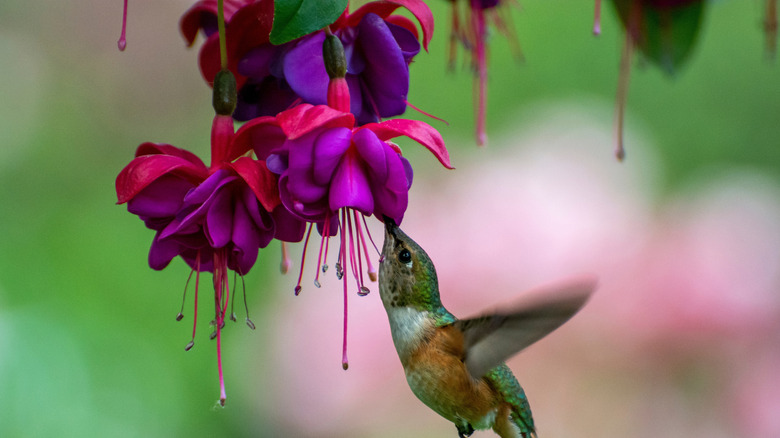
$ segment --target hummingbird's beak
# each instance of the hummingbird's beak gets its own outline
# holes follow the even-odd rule
[[[394,220],[391,218],[385,215],[383,215],[383,220],[385,224],[386,233],[395,238],[395,232],[398,228],[398,227]]]

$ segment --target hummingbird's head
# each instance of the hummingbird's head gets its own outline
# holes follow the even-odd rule
[[[401,230],[392,219],[384,216],[385,238],[379,268],[379,289],[382,300],[386,308],[410,306],[422,310],[429,310],[441,305],[438,290],[438,283],[435,268],[430,258],[424,250]]]

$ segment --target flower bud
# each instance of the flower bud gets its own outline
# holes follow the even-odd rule
[[[329,33],[326,37],[323,43],[323,57],[326,71],[330,79],[343,78],[345,77],[347,68],[346,59],[344,48],[339,38]]]
[[[215,110],[218,115],[224,115],[231,116],[236,107],[237,99],[237,85],[235,77],[229,70],[224,69],[217,73],[214,79],[213,90],[213,99],[212,103]]]

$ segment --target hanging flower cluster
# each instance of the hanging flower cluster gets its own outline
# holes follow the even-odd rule
[[[487,114],[488,51],[489,26],[505,36],[512,46],[516,58],[522,57],[517,37],[506,9],[503,0],[449,0],[451,4],[451,30],[449,44],[449,61],[450,69],[454,68],[458,44],[471,53],[470,68],[475,74],[474,92],[475,100],[474,105],[476,141],[479,146],[485,146],[487,142],[486,118]]]
[[[119,174],[116,181],[118,204],[123,204],[155,232],[149,253],[149,266],[160,271],[179,255],[195,274],[195,306],[192,339],[184,349],[194,346],[200,272],[212,272],[215,310],[212,339],[216,339],[220,382],[220,404],[225,404],[226,396],[221,363],[221,336],[226,317],[236,321],[231,309],[237,276],[247,275],[257,261],[259,252],[274,240],[286,242],[308,241],[314,227],[322,237],[314,282],[319,287],[319,273],[327,271],[327,250],[331,236],[337,239],[336,275],[344,284],[344,336],[343,367],[347,368],[346,343],[348,279],[353,278],[358,295],[368,294],[364,273],[374,282],[377,274],[371,261],[366,217],[389,218],[400,224],[406,210],[413,177],[412,167],[392,138],[408,137],[427,148],[447,168],[452,168],[442,137],[432,126],[420,121],[385,118],[402,114],[406,110],[410,62],[430,40],[433,24],[429,9],[421,0],[372,1],[350,14],[346,10],[318,30],[273,44],[274,2],[270,0],[200,0],[183,15],[180,25],[184,38],[191,46],[200,32],[207,38],[198,56],[201,73],[213,90],[216,115],[212,121],[210,166],[188,151],[168,144],[142,143],[133,159]],[[410,11],[418,23],[392,12],[402,6]],[[300,293],[303,261],[295,292]],[[247,122],[236,132],[234,120]],[[246,323],[254,328],[247,311]],[[229,272],[235,273],[231,288]]]
[[[621,23],[625,30],[625,38],[621,58],[616,100],[615,131],[616,144],[615,155],[618,160],[623,160],[625,156],[623,140],[625,106],[628,94],[631,62],[634,52],[638,49],[647,61],[656,65],[670,76],[674,75],[688,58],[697,39],[706,3],[701,0],[612,0]],[[594,28],[594,33],[600,33],[600,0],[596,0]]]

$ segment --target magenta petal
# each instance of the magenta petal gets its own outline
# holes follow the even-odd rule
[[[270,214],[261,206],[251,189],[245,188],[241,196],[241,201],[236,204],[236,212],[240,203],[248,214],[251,221],[251,225],[257,232],[259,236],[259,247],[262,248],[266,247],[274,237],[275,231],[275,223]],[[234,235],[236,228],[237,219],[234,222]]]
[[[175,221],[164,230],[162,236],[164,238],[174,234],[178,234],[192,232],[193,228],[203,224],[204,218],[210,208],[212,202],[216,199],[219,189],[232,182],[239,179],[235,176],[224,177],[229,174],[227,170],[221,169],[203,182],[200,186],[188,193],[184,200],[185,205]]]
[[[314,201],[303,203],[292,194],[289,189],[289,178],[287,174],[283,174],[279,179],[280,196],[282,203],[288,212],[296,217],[306,221],[314,221],[321,220],[328,211],[326,192],[323,189],[323,196]]]
[[[368,13],[361,21],[358,27],[359,31],[359,43],[366,61],[366,69],[362,72],[361,77],[370,92],[372,103],[381,117],[388,117],[403,114],[406,109],[406,102],[409,86],[409,69],[400,48],[386,22],[376,14]]]
[[[410,185],[407,178],[407,170],[401,157],[398,153],[388,146],[387,145],[384,149],[387,166],[387,179],[383,181],[383,186],[390,191],[399,193],[408,191]]]
[[[325,36],[324,32],[318,32],[304,38],[293,48],[288,51],[284,58],[283,65],[284,76],[290,86],[304,101],[314,104],[327,104],[327,90],[329,78],[325,69],[322,54],[322,47]]]
[[[286,182],[286,187],[295,200],[304,203],[310,203],[321,199],[327,192],[327,184],[317,184],[313,178],[313,143],[316,138],[316,134],[309,134],[297,140],[293,140],[286,142],[289,146],[289,165],[286,175],[288,178]]]
[[[234,221],[233,226],[232,240],[234,244],[232,254],[236,264],[235,269],[242,274],[247,274],[254,264],[257,258],[260,241],[258,230],[254,227],[254,222],[251,218],[246,206],[243,202],[238,202],[235,207],[233,217]]]
[[[408,197],[409,181],[407,175],[407,168],[404,163],[405,159],[389,147],[386,147],[386,153],[388,177],[380,186],[375,183],[378,181],[372,181],[372,191],[376,202],[375,213],[378,216],[385,215],[393,219],[400,224],[408,204]]]
[[[385,148],[390,149],[384,142],[380,141],[376,135],[371,130],[363,129],[356,132],[353,137],[356,148],[363,160],[367,165],[371,172],[371,179],[382,184],[387,178],[387,165]]]
[[[345,155],[341,164],[337,169],[332,181],[330,189],[329,202],[330,209],[334,211],[346,207],[354,208],[362,212],[366,215],[371,215],[373,212],[374,204],[368,180],[356,152],[348,151]]]
[[[171,260],[179,254],[181,248],[179,243],[172,239],[160,239],[161,232],[158,232],[153,239],[148,258],[148,262],[151,268],[157,270],[162,270],[169,264]]]
[[[129,212],[141,216],[153,218],[169,217],[173,217],[181,206],[185,195],[194,185],[190,182],[181,178],[171,175],[164,175],[153,182],[128,201],[127,206]]]
[[[345,128],[335,128],[326,131],[319,135],[315,141],[313,151],[313,179],[314,183],[324,185],[329,184],[337,166],[341,160],[344,153],[349,147],[351,143],[352,135],[351,129]]]
[[[293,215],[288,211],[284,205],[280,205],[271,213],[275,224],[275,231],[274,238],[287,242],[298,242],[302,240],[305,230],[306,223]]]
[[[232,233],[233,219],[232,215],[233,213],[231,186],[222,186],[218,193],[215,193],[213,200],[208,208],[204,228],[204,232],[212,248],[220,248],[226,246],[230,241]]]

